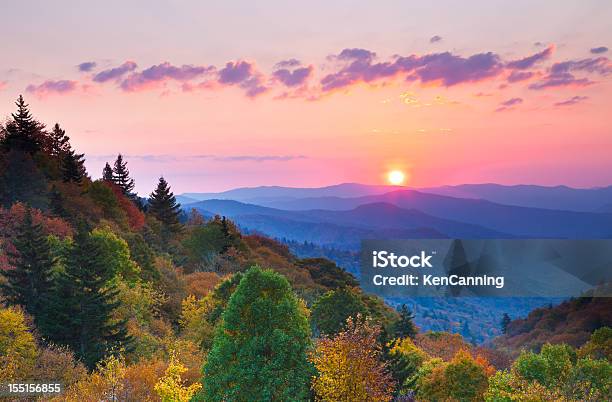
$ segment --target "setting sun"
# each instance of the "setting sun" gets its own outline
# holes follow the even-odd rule
[[[404,183],[405,179],[405,174],[401,171],[397,170],[393,170],[388,173],[388,177],[387,178],[389,183],[393,185],[400,185]]]

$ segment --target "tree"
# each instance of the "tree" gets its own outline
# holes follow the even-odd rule
[[[182,374],[187,371],[187,368],[177,361],[175,356],[172,355],[168,366],[163,377],[155,384],[155,390],[160,397],[162,402],[189,402],[194,395],[201,387],[201,383],[194,383],[189,386],[185,386],[181,377]]]
[[[31,210],[28,206],[22,223],[19,227],[13,245],[16,251],[10,254],[10,262],[13,268],[2,272],[6,279],[6,283],[1,286],[5,297],[11,304],[24,306],[27,312],[35,317],[37,321],[41,318],[43,308],[47,301],[52,284],[51,278],[54,262],[51,251],[51,247],[45,235],[41,224],[34,224]]]
[[[253,267],[245,273],[236,290],[231,297],[204,368],[203,393],[200,398],[207,401],[264,401],[308,400],[308,383],[312,372],[307,360],[306,351],[310,342],[310,334],[305,306],[301,304],[293,293],[287,280],[279,274],[272,271]]]
[[[160,177],[157,187],[154,192],[150,195],[148,207],[148,212],[162,223],[165,233],[175,233],[180,231],[179,215],[181,206],[177,203],[176,199],[167,182],[163,177]]]
[[[113,170],[108,162],[104,166],[102,176],[102,180],[107,182],[114,183],[113,172]]]
[[[423,363],[431,358],[429,355],[416,346],[410,338],[407,337],[402,339],[397,339],[388,345],[389,349],[386,357],[393,377],[398,386],[397,392],[401,395],[408,395],[414,390],[415,386],[414,382],[416,373]]]
[[[347,318],[351,317],[356,318],[358,314],[364,316],[368,310],[355,290],[348,288],[341,288],[326,293],[313,306],[312,311],[311,320],[315,329],[322,334],[332,335],[340,331],[345,325]]]
[[[44,321],[39,329],[53,342],[71,347],[74,352],[89,368],[93,368],[106,352],[119,345],[128,348],[130,343],[125,320],[112,321],[111,318],[119,303],[116,301],[117,291],[112,282],[107,280],[112,276],[108,262],[104,257],[104,251],[98,242],[94,241],[85,228],[81,226],[66,259],[64,271],[60,274],[44,315]]]
[[[16,150],[32,155],[42,149],[42,143],[44,126],[33,118],[29,109],[29,105],[25,102],[21,94],[15,103],[17,107],[17,112],[12,114],[13,120],[8,122],[5,129],[5,134],[2,140],[1,144],[5,151]]]
[[[408,337],[414,339],[417,333],[417,329],[413,321],[414,315],[408,308],[405,304],[401,304],[403,305],[398,309],[400,316],[397,321],[393,323],[392,328],[392,335],[397,338],[401,338],[402,339]]]
[[[313,380],[312,387],[318,401],[391,401],[394,385],[392,377],[388,372],[385,364],[380,361],[381,350],[377,342],[380,330],[379,326],[375,326],[368,320],[354,319],[348,317],[345,328],[332,338],[324,336],[318,341],[314,352],[310,357],[317,370],[318,374]]]
[[[0,381],[4,381],[27,378],[34,365],[37,353],[36,345],[32,334],[26,325],[24,314],[18,309],[12,307],[10,308],[0,308]]]
[[[134,180],[130,177],[130,173],[127,167],[127,162],[123,160],[123,156],[119,153],[114,164],[113,173],[113,181],[116,185],[120,187],[124,195],[130,198],[135,198],[134,190],[135,184]]]
[[[501,329],[503,334],[506,334],[508,329],[508,326],[511,322],[512,321],[510,317],[507,313],[504,313],[501,320]]]
[[[60,157],[71,148],[69,142],[70,138],[66,135],[65,130],[63,130],[57,122],[53,127],[52,131],[49,135],[48,153],[52,156],[56,157]]]
[[[427,400],[480,401],[487,390],[488,384],[488,366],[486,362],[475,360],[466,350],[460,350],[450,362],[445,362],[438,358],[431,359],[423,364],[417,372],[416,379],[417,396],[419,400]]]
[[[77,154],[74,150],[70,149],[64,152],[62,160],[62,175],[63,181],[67,183],[71,181],[80,185],[86,174],[84,163],[83,154]]]

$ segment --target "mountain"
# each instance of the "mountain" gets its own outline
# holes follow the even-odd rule
[[[504,205],[481,199],[465,199],[425,193],[413,190],[404,190],[378,195],[350,198],[330,197],[308,198],[298,200],[270,203],[276,208],[288,210],[298,210],[321,209],[336,211],[350,210],[362,205],[377,203],[385,203],[392,204],[404,209],[414,209],[436,217],[477,225],[514,236],[549,238],[612,238],[612,214],[554,210]]]
[[[604,207],[612,205],[612,186],[597,188],[581,189],[564,186],[556,186],[552,187],[533,185],[518,185],[508,186],[496,184],[462,184],[464,185],[422,188],[417,191],[426,193],[435,194],[459,198],[482,199],[502,204],[538,208],[587,212],[602,212]]]
[[[435,217],[416,210],[406,210],[388,203],[377,203],[362,205],[348,211],[331,211],[321,210],[299,211],[287,211],[229,200],[207,200],[188,205],[188,208],[195,208],[205,214],[216,214],[228,216],[242,227],[250,231],[258,231],[274,237],[297,241],[306,241],[346,249],[358,248],[361,239],[370,238],[437,238],[452,237],[475,238],[508,237],[506,234],[475,225]]]
[[[349,226],[374,228],[407,229],[429,228],[445,234],[449,237],[478,238],[507,237],[508,235],[475,225],[435,217],[414,209],[404,209],[389,203],[380,202],[362,205],[348,211],[338,211],[316,210],[302,212],[303,215],[319,219],[320,221]]]
[[[354,183],[345,183],[326,187],[312,188],[296,188],[276,186],[263,186],[248,188],[239,188],[217,193],[187,193],[180,195],[189,199],[199,200],[218,199],[227,199],[257,204],[261,204],[277,202],[289,201],[302,198],[331,196],[336,197],[356,197],[380,194],[406,188],[401,186],[375,185],[369,185]]]

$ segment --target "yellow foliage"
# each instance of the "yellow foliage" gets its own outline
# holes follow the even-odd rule
[[[318,401],[350,402],[381,401],[392,401],[393,383],[385,367],[380,361],[380,351],[377,347],[376,339],[379,332],[378,328],[371,326],[370,321],[362,322],[359,318],[355,323],[350,317],[347,321],[346,329],[332,338],[324,337],[318,341],[316,348],[310,359],[318,371],[318,375],[313,379],[312,386]]]
[[[164,376],[159,380],[155,386],[155,390],[161,398],[162,402],[188,402],[197,391],[201,388],[201,384],[196,382],[188,386],[184,386],[184,382],[181,378],[181,375],[187,371],[186,367],[176,360],[174,355],[172,355]]]
[[[194,295],[190,295],[182,301],[181,315],[179,321],[182,331],[183,337],[194,342],[201,347],[206,350],[210,348],[214,335],[214,326],[206,320],[206,315],[213,308],[213,304],[209,296],[198,300]]]
[[[33,336],[26,325],[24,314],[19,310],[13,307],[9,308],[0,309],[0,381],[23,379],[28,378],[34,366],[37,354],[37,348]]]

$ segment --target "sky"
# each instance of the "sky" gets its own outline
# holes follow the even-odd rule
[[[16,96],[23,94],[37,119],[49,125],[59,122],[79,152],[85,153],[92,178],[100,177],[103,165],[123,153],[141,194],[150,193],[162,174],[176,192],[219,191],[242,186],[275,185],[311,187],[350,182],[381,184],[390,170],[404,171],[407,186],[422,187],[468,183],[534,184],[585,187],[612,185],[612,176],[612,4],[608,1],[407,1],[213,2],[191,1],[42,1],[10,2],[2,6],[0,76],[0,119],[9,118]]]

